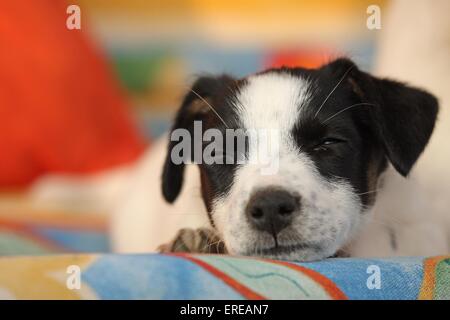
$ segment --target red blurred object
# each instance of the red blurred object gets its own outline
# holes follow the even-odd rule
[[[333,56],[332,51],[326,49],[306,50],[301,49],[297,50],[288,50],[275,53],[269,56],[266,62],[266,68],[291,67],[316,68],[330,61],[331,57]]]
[[[6,188],[25,186],[43,173],[68,173],[79,174],[88,173],[122,164],[133,160],[142,152],[145,146],[134,125],[128,112],[128,106],[106,64],[87,38],[83,30],[85,20],[81,22],[81,30],[70,30],[66,29],[67,5],[64,1],[54,0],[42,0],[38,1],[2,1],[0,14],[0,187]]]

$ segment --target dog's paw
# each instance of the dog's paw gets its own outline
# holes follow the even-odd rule
[[[213,230],[205,228],[193,229],[188,229],[186,228],[179,231],[171,242],[159,246],[158,251],[163,253],[172,252],[199,253],[208,253],[223,254],[227,252],[223,242]]]

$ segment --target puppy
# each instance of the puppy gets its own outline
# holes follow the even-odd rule
[[[153,251],[163,242],[162,251],[216,252],[302,261],[323,259],[341,252],[354,256],[405,255],[399,249],[403,246],[387,226],[367,239],[361,232],[369,224],[377,224],[372,214],[378,203],[392,203],[396,193],[383,194],[383,181],[406,177],[425,148],[432,133],[438,112],[438,101],[429,93],[398,82],[374,77],[362,71],[349,59],[338,59],[318,69],[289,68],[271,69],[239,80],[226,76],[199,78],[186,95],[178,112],[170,135],[143,158],[135,175],[126,200],[118,209],[113,226],[118,226],[114,231],[118,251]],[[182,130],[195,137],[195,123],[202,123],[202,130],[216,129],[225,136],[227,130],[275,130],[278,134],[276,144],[277,154],[268,162],[276,162],[276,170],[267,175],[262,172],[267,165],[253,161],[259,154],[252,136],[246,136],[244,148],[240,150],[228,140],[223,138],[223,146],[212,157],[227,158],[228,144],[233,145],[232,162],[208,163],[196,160],[193,152],[183,156],[184,162],[174,162],[174,149],[180,147],[173,133]],[[424,254],[448,250],[446,238],[425,245]],[[202,153],[208,147],[208,143],[191,140],[190,145]],[[163,202],[156,187],[161,182]],[[163,165],[162,176],[158,172],[157,165]],[[236,154],[241,155],[241,162],[236,161]],[[168,146],[168,150],[164,153],[160,149]],[[378,193],[389,200],[379,199]],[[417,234],[418,239],[428,237]]]

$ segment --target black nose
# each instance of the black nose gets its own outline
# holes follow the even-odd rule
[[[251,197],[246,208],[246,214],[249,221],[253,226],[259,230],[266,231],[274,235],[278,234],[283,229],[292,223],[293,218],[299,211],[301,205],[299,196],[295,196],[288,192],[281,189],[272,188],[268,188],[256,192]]]

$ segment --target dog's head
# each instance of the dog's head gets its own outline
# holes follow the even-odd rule
[[[433,130],[438,110],[436,98],[424,91],[385,79],[379,79],[361,71],[348,59],[339,59],[317,69],[289,68],[273,69],[241,79],[234,79],[227,76],[199,78],[185,98],[175,120],[173,132],[181,128],[193,138],[187,144],[201,153],[207,151],[209,141],[218,140],[221,148],[215,148],[213,158],[229,158],[229,145],[236,153],[230,157],[233,161],[195,161],[195,152],[184,152],[184,159],[198,163],[200,170],[202,196],[212,224],[223,239],[229,252],[236,254],[305,260],[314,260],[331,256],[353,237],[375,201],[378,179],[389,161],[400,174],[406,176],[424,149]],[[253,160],[260,153],[255,146],[255,135],[246,135],[244,146],[240,151],[235,138],[226,138],[227,129],[254,130],[275,130],[277,139],[271,148],[277,150],[276,155],[268,158],[277,162],[276,169],[268,174],[260,170],[267,165]],[[174,202],[182,188],[184,163],[173,162],[174,149],[179,149],[179,141],[171,139],[162,178],[163,195],[168,202]],[[203,132],[212,128],[224,135],[223,140],[213,135],[207,137],[195,134],[195,123],[201,123]]]

